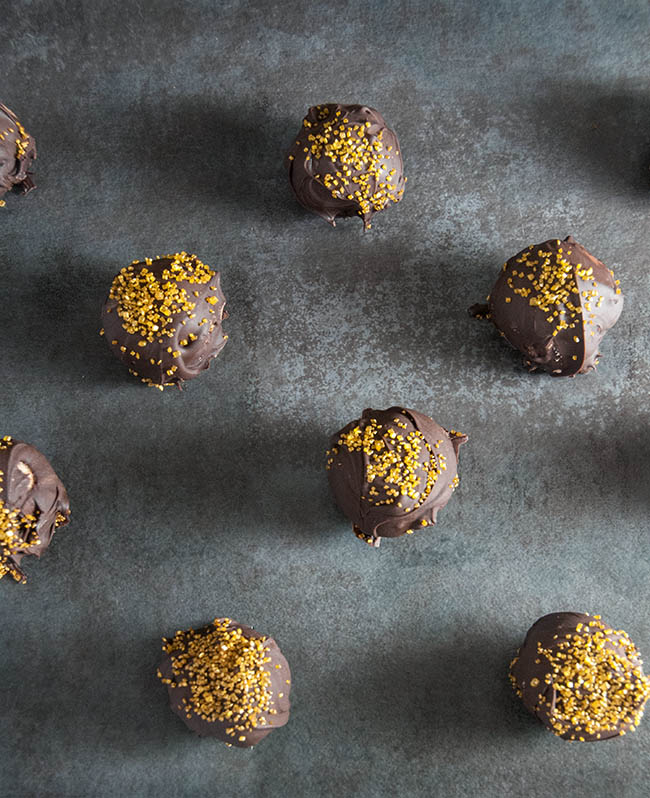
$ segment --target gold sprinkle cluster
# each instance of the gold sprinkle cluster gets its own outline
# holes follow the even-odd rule
[[[26,131],[20,122],[16,122],[19,136],[16,140],[16,159],[21,160],[26,153],[29,143],[29,137]]]
[[[108,296],[117,302],[117,312],[127,333],[140,335],[142,339],[150,343],[163,336],[172,337],[175,331],[169,327],[174,315],[183,312],[191,312],[196,306],[185,288],[178,283],[207,284],[216,274],[195,256],[183,252],[170,255],[164,255],[145,259],[143,266],[141,261],[136,261],[121,270],[114,280]],[[152,265],[153,260],[169,259],[171,263],[157,276],[147,267]]]
[[[16,134],[15,143],[16,146],[15,157],[18,161],[26,154],[30,139],[25,129],[17,119],[14,123],[16,126],[15,128],[11,126],[0,132],[0,141],[8,140],[14,135]]]
[[[10,558],[14,555],[27,549],[31,545],[38,544],[38,540],[27,543],[31,532],[30,527],[35,519],[24,516],[16,509],[9,508],[0,498],[0,579],[9,573],[17,581],[25,581],[19,569],[11,563]],[[0,441],[0,451],[9,450],[13,445],[13,440],[11,436],[4,436]],[[0,469],[0,494],[3,490],[4,472]]]
[[[557,251],[536,250],[533,244],[522,252],[514,261],[515,265],[510,261],[503,265],[503,271],[508,271],[507,284],[514,294],[528,300],[530,306],[535,307],[546,315],[546,320],[552,327],[552,335],[555,336],[563,330],[578,328],[582,330],[584,324],[592,324],[596,314],[592,313],[591,302],[599,309],[605,297],[598,292],[598,284],[594,277],[593,267],[570,263],[571,249],[563,249],[561,240],[556,240]],[[588,315],[583,313],[577,285],[576,277],[592,285],[582,293],[584,308]],[[505,303],[511,302],[511,297],[505,296]]]
[[[382,129],[372,138],[367,135],[367,130],[371,125],[369,121],[352,124],[339,108],[333,115],[327,106],[317,106],[319,123],[316,125],[305,118],[302,126],[315,129],[306,137],[309,144],[303,151],[315,159],[327,159],[335,165],[337,171],[333,174],[328,172],[323,175],[315,174],[315,179],[321,181],[335,199],[356,200],[359,205],[359,215],[365,217],[373,212],[382,210],[391,202],[399,202],[405,190],[398,188],[399,176],[394,168],[389,168],[393,145],[384,145]]]
[[[447,467],[445,455],[433,451],[439,448],[442,441],[438,441],[432,446],[419,430],[408,430],[408,424],[396,417],[391,425],[381,425],[376,418],[370,418],[364,425],[359,424],[339,437],[335,446],[327,452],[327,467],[329,471],[341,446],[350,452],[360,451],[366,455],[365,478],[372,485],[368,492],[368,501],[376,506],[397,504],[401,508],[401,497],[407,497],[414,502],[414,506],[404,508],[407,513],[420,506],[427,499],[440,475]],[[375,485],[375,481],[382,486],[381,493]]]
[[[239,627],[232,626],[231,619],[216,619],[206,631],[178,631],[172,640],[163,640],[163,649],[171,658],[173,679],[165,678],[158,672],[162,682],[172,687],[189,687],[190,699],[183,699],[188,719],[194,713],[207,722],[223,722],[232,724],[226,728],[226,733],[234,737],[259,726],[273,725],[270,717],[278,713],[274,707],[271,677],[268,667],[271,658],[265,645],[266,638],[248,638]],[[240,742],[246,739],[239,736]]]
[[[34,529],[37,518],[32,515],[24,515],[18,510],[7,507],[4,501],[0,500],[0,580],[9,573],[17,582],[24,582],[25,579],[21,572],[11,561],[12,556],[26,550],[32,546],[37,545],[41,542],[35,534]],[[5,475],[0,470],[0,483]]]
[[[625,726],[635,730],[641,720],[645,703],[650,695],[650,678],[644,676],[637,649],[624,631],[608,628],[596,614],[592,620],[577,625],[574,633],[568,633],[549,648],[544,648],[538,641],[538,655],[547,659],[550,669],[543,680],[555,689],[555,706],[550,718],[551,727],[556,734],[563,736],[568,734],[570,739],[584,741],[584,733],[598,739],[613,732],[625,734]],[[533,678],[531,686],[537,686]]]

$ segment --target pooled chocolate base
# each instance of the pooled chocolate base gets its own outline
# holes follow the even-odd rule
[[[297,199],[302,206],[320,216],[334,227],[338,217],[361,216],[367,229],[374,214],[401,200],[405,185],[400,147],[396,134],[388,128],[381,114],[374,109],[360,105],[344,105],[331,103],[311,107],[285,159],[291,186]]]
[[[263,640],[270,659],[267,668],[271,681],[271,690],[273,694],[273,708],[277,712],[268,718],[271,722],[249,729],[239,731],[235,734],[229,734],[226,730],[233,725],[233,721],[208,721],[192,711],[188,711],[188,704],[191,693],[189,685],[184,687],[167,684],[171,708],[183,721],[190,730],[203,737],[213,737],[235,747],[250,748],[254,746],[266,737],[274,730],[283,726],[288,722],[290,713],[290,703],[291,675],[288,663],[273,638],[265,636],[242,624],[231,621],[227,627],[231,629],[240,628],[247,638]],[[158,670],[159,677],[172,682],[179,679],[179,674],[174,674],[172,656],[165,651]],[[210,631],[211,627],[207,626],[196,631],[199,635]]]
[[[35,187],[29,171],[37,156],[35,141],[24,129],[15,114],[4,105],[0,103],[0,198],[7,192],[13,190],[18,193],[27,193]],[[0,204],[5,203],[0,199]]]
[[[331,438],[327,465],[330,487],[340,509],[353,522],[353,530],[358,537],[374,547],[378,547],[382,538],[393,538],[435,524],[439,510],[447,504],[458,482],[457,466],[459,446],[468,440],[466,436],[453,430],[449,432],[425,415],[413,410],[393,407],[386,410],[364,409],[361,419],[353,421]],[[364,450],[361,442],[368,424],[374,428],[373,439],[368,446],[372,454]],[[378,467],[373,454],[378,452],[384,463],[391,461],[387,468]],[[416,458],[410,457],[414,446],[420,450]],[[400,454],[395,459],[391,453],[399,450]]]
[[[531,371],[542,370],[554,376],[573,376],[594,370],[601,356],[599,348],[604,335],[617,322],[623,307],[623,297],[613,273],[570,236],[562,241],[555,239],[528,247],[506,262],[486,304],[475,304],[468,310],[473,317],[490,319],[505,339],[523,354],[525,366]]]
[[[7,436],[0,441],[0,507],[10,511],[17,511],[18,528],[12,530],[25,545],[14,551],[15,546],[5,547],[0,542],[0,577],[7,572],[17,581],[25,582],[26,578],[20,567],[22,559],[30,554],[39,558],[48,547],[57,528],[68,523],[70,512],[68,495],[61,481],[44,455],[31,445]]]

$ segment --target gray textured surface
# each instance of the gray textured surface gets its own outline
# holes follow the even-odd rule
[[[2,430],[36,444],[49,456],[69,490],[74,515],[41,562],[28,562],[28,586],[0,582],[0,794],[23,796],[411,796],[647,796],[650,771],[650,722],[625,739],[594,745],[567,744],[546,733],[520,708],[505,679],[509,659],[533,619],[549,610],[588,609],[625,628],[650,660],[647,517],[649,488],[647,268],[650,130],[647,2],[332,3],[3,1],[0,98],[18,113],[39,144],[38,191],[23,200],[10,197],[0,216]],[[328,436],[366,406],[412,405],[471,435],[460,456],[461,485],[434,529],[371,550],[356,540],[330,501],[322,460]],[[624,315],[605,341],[598,374],[565,381],[527,375],[489,327],[467,318],[466,307],[486,294],[503,259],[530,243],[570,233],[619,273],[626,296]],[[221,269],[230,313],[228,346],[209,371],[182,392],[149,390],[131,378],[97,334],[99,308],[113,273],[133,258],[182,247]],[[171,712],[154,674],[162,635],[226,613],[275,636],[294,670],[293,715],[289,725],[248,753],[195,738]],[[409,183],[403,204],[378,217],[369,235],[352,219],[333,230],[295,205],[280,160],[308,105],[327,100],[360,101],[379,107],[400,136]]]

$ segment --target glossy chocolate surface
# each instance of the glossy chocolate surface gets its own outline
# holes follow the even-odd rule
[[[338,217],[360,216],[368,229],[374,214],[401,200],[405,186],[402,157],[397,137],[377,110],[361,105],[344,105],[331,103],[310,107],[300,130],[285,159],[291,186],[299,202],[334,226]]]
[[[200,375],[225,346],[228,336],[223,333],[222,322],[228,315],[225,309],[226,300],[220,285],[220,273],[212,271],[192,255],[178,253],[132,263],[117,275],[102,310],[103,333],[114,354],[127,365],[131,373],[147,384],[161,389],[165,386],[179,385]]]
[[[617,322],[623,307],[623,296],[612,271],[569,236],[562,241],[555,239],[527,247],[505,263],[486,305],[473,305],[469,312],[477,317],[490,319],[506,340],[523,354],[525,364],[530,371],[543,370],[554,376],[573,376],[594,370],[600,357],[599,347],[605,334]]]
[[[374,547],[378,547],[382,538],[411,534],[417,530],[436,523],[438,513],[448,502],[458,482],[457,466],[459,446],[467,441],[467,436],[454,430],[448,431],[427,416],[414,410],[393,407],[386,410],[364,409],[361,419],[351,422],[331,438],[327,462],[327,469],[330,486],[338,506],[352,522],[355,535]]]

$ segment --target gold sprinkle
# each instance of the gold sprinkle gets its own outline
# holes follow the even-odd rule
[[[246,736],[240,733],[266,724],[266,714],[272,712],[273,692],[269,664],[271,659],[266,638],[247,637],[241,628],[229,619],[215,619],[214,623],[202,630],[178,631],[171,640],[163,639],[163,649],[171,658],[172,680],[167,680],[171,687],[189,688],[189,696],[183,699],[184,708],[189,718],[194,713],[207,722],[229,722],[226,733],[244,743]]]

